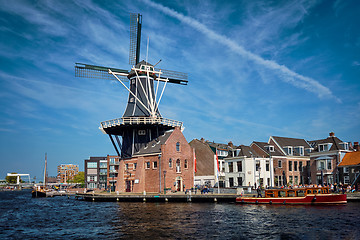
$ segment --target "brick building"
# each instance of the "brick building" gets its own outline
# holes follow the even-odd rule
[[[198,139],[194,139],[189,143],[191,147],[195,149],[196,160],[195,184],[200,186],[204,185],[213,186],[218,182],[217,177],[217,171],[216,154],[206,141],[203,138],[199,140]]]
[[[332,184],[336,182],[338,183],[342,182],[343,184],[343,179],[340,179],[339,171],[337,166],[342,160],[346,153],[353,151],[351,144],[348,142],[344,142],[335,136],[334,132],[330,132],[328,137],[324,139],[314,140],[309,142],[312,148],[312,150],[310,154],[311,182],[315,184],[321,184],[325,183]]]
[[[74,178],[74,176],[78,174],[79,172],[79,167],[78,165],[70,164],[62,164],[57,167],[57,182],[60,183],[65,183]]]
[[[308,142],[303,139],[292,138],[271,136],[268,142],[252,142],[251,147],[261,156],[265,156],[269,157],[272,162],[274,170],[274,185],[279,186],[288,185],[309,184],[309,169],[310,159],[309,150],[311,147]]]
[[[120,159],[117,157],[109,156],[109,159],[113,158],[115,163],[114,168],[114,179],[111,177],[107,178],[114,181],[115,191],[122,192],[164,192],[164,189],[168,191],[184,191],[194,186],[194,150],[186,140],[179,127],[175,127],[175,129],[166,132],[150,142],[135,152],[131,158],[126,158]],[[111,173],[111,168],[108,172]]]

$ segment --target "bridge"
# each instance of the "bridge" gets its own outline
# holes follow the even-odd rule
[[[7,173],[7,176],[16,176],[17,178],[17,183],[19,186],[20,182],[20,176],[28,176],[29,182],[30,183],[31,183],[30,178],[30,174],[23,174],[11,173]]]

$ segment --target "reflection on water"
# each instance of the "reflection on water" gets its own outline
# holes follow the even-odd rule
[[[171,203],[87,202],[61,197],[38,199],[32,199],[30,192],[24,191],[20,192],[0,192],[0,239],[27,239],[31,238],[46,239],[120,239],[243,239],[360,239],[359,225],[360,221],[358,214],[360,207],[360,203],[349,203],[345,206],[298,206],[276,205],[255,205],[200,203]]]

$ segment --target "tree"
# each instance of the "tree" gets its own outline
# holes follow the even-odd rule
[[[17,182],[17,176],[6,176],[6,182],[16,184]],[[18,174],[16,173],[11,173],[14,174]],[[21,183],[21,179],[20,177],[20,181]]]
[[[80,171],[77,175],[75,175],[73,179],[68,182],[75,183],[85,183],[85,177],[84,172]]]

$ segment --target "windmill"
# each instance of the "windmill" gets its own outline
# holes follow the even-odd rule
[[[122,118],[105,121],[100,123],[100,130],[109,136],[112,143],[118,155],[122,158],[130,158],[143,147],[146,147],[149,142],[157,138],[167,131],[178,127],[182,128],[182,122],[168,119],[162,117],[158,107],[164,92],[167,83],[171,83],[183,85],[187,85],[187,74],[179,72],[154,68],[158,64],[153,65],[145,61],[139,61],[140,57],[140,49],[142,18],[141,14],[131,14],[130,15],[130,40],[129,63],[132,67],[130,71],[122,69],[79,63],[75,64],[75,77],[94,78],[116,80],[122,84],[125,89],[129,92],[128,102]],[[129,81],[129,87],[124,83]]]

